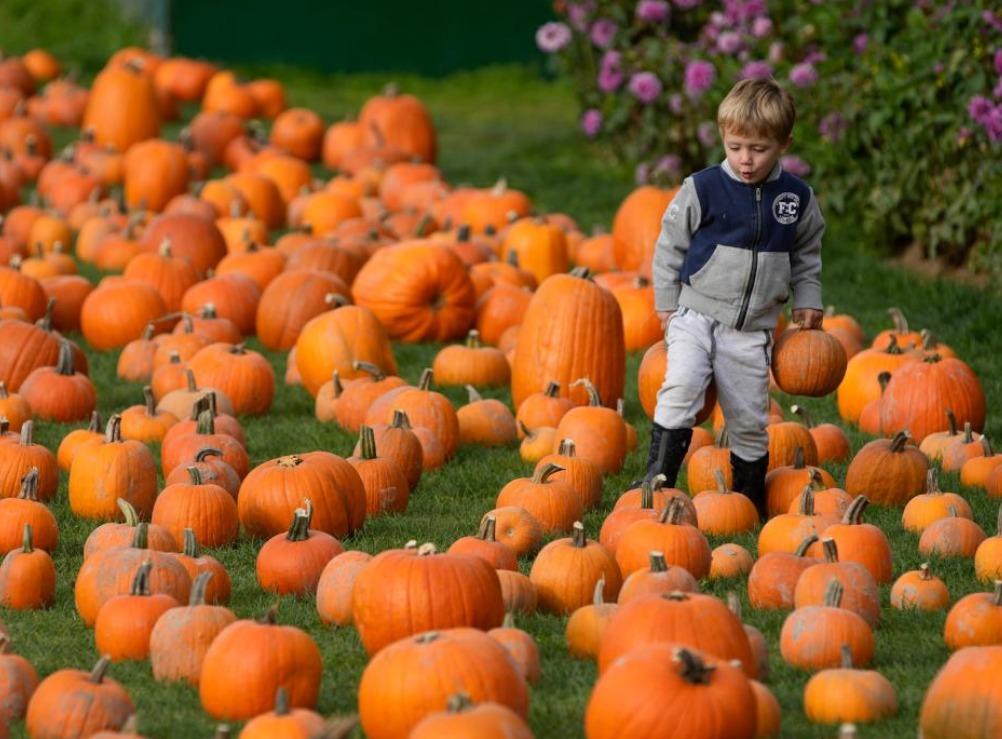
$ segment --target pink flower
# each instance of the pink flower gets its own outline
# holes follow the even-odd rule
[[[751,61],[744,66],[740,75],[741,79],[766,79],[772,76],[772,67],[767,61]]]
[[[701,4],[702,0],[674,0],[675,6],[682,9],[691,9],[696,7]]]
[[[717,142],[718,135],[717,124],[713,121],[704,121],[697,126],[697,137],[702,145],[707,148],[714,146]]]
[[[827,58],[826,54],[820,50],[812,50],[804,57],[804,63],[813,65],[826,60]]]
[[[853,38],[853,49],[856,54],[861,54],[868,48],[868,35],[865,33],[860,33]]]
[[[592,108],[585,111],[581,116],[580,123],[582,130],[587,137],[592,138],[598,134],[601,128],[603,121],[602,113],[597,109]]]
[[[655,165],[653,170],[656,175],[662,173],[669,174],[678,173],[681,167],[681,159],[676,155],[666,155],[659,160]]]
[[[997,99],[1002,99],[1002,78],[1000,78],[997,83],[993,91],[993,97]]]
[[[587,30],[589,17],[594,10],[594,2],[586,2],[584,3],[573,3],[569,5],[567,13],[571,26],[578,32],[583,33]]]
[[[983,124],[989,137],[990,141],[995,142],[1002,140],[1002,105],[994,107],[987,115]]]
[[[794,66],[789,73],[789,78],[794,85],[803,88],[809,87],[818,81],[818,75],[816,70],[810,63],[802,63]]]
[[[677,93],[674,93],[669,96],[668,102],[669,110],[676,115],[682,112],[684,103],[683,96]]]
[[[540,27],[536,33],[536,42],[539,49],[546,53],[555,53],[567,46],[571,39],[571,31],[566,24],[558,22],[549,22]]]
[[[993,107],[991,101],[984,97],[985,96],[973,96],[969,101],[967,110],[970,117],[978,123],[984,125],[987,123],[989,115],[992,113]]]
[[[601,48],[609,48],[615,35],[618,30],[617,24],[611,20],[603,18],[598,20],[592,25],[590,33],[590,38],[595,45]]]
[[[767,17],[756,17],[752,24],[752,35],[758,38],[762,38],[771,34],[773,29],[773,22]]]
[[[640,0],[637,4],[635,12],[636,17],[641,20],[654,23],[659,23],[663,22],[668,18],[670,7],[667,0]]]
[[[735,54],[740,47],[742,42],[741,37],[737,32],[731,31],[726,31],[721,33],[717,40],[717,49],[724,54],[731,55]]]
[[[997,75],[1002,75],[1002,49],[997,49],[994,53],[993,61],[995,70]]]
[[[620,66],[621,62],[621,56],[619,52],[613,51],[608,51],[603,56],[600,65],[600,71],[598,77],[598,86],[604,92],[611,92],[619,88],[623,81],[624,76]]]
[[[645,104],[650,104],[659,96],[662,90],[662,86],[661,82],[656,75],[650,72],[640,72],[632,75],[628,87],[630,92],[641,102]]]
[[[985,10],[982,14],[982,18],[985,23],[993,27],[997,32],[1002,32],[1002,20],[990,10]]]
[[[712,64],[703,60],[692,60],[687,64],[684,75],[684,83],[686,91],[691,98],[698,98],[710,88],[714,83],[716,71]]]
[[[819,134],[826,140],[830,142],[835,142],[839,140],[843,134],[846,128],[846,123],[844,118],[841,113],[835,111],[823,117],[820,121],[818,126]]]
[[[783,169],[798,177],[805,177],[809,175],[811,171],[811,167],[806,161],[799,157],[794,155],[787,155],[780,158],[780,163]]]
[[[650,165],[647,163],[639,163],[635,169],[635,183],[639,186],[648,182],[650,173]]]
[[[780,42],[774,42],[770,45],[767,58],[770,62],[775,64],[783,60],[785,46]]]
[[[710,25],[717,28],[722,28],[728,26],[729,22],[727,16],[720,12],[715,11],[710,14],[709,21]]]

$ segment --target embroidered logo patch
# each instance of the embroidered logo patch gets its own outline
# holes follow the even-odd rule
[[[676,220],[680,212],[680,207],[676,202],[672,202],[668,210],[668,219],[673,221]]]
[[[797,221],[799,216],[799,204],[800,200],[799,196],[791,192],[784,192],[776,197],[773,203],[772,209],[774,217],[779,223],[786,225],[791,224]]]

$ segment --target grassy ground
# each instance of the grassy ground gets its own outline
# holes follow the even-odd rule
[[[441,166],[451,182],[485,185],[502,176],[531,195],[541,210],[567,211],[583,225],[608,224],[617,205],[632,187],[628,175],[609,166],[577,133],[575,106],[568,89],[547,84],[518,69],[485,70],[441,80],[398,79],[402,87],[425,98],[440,130]],[[824,251],[825,300],[857,316],[871,336],[888,324],[885,308],[897,304],[918,327],[929,327],[970,362],[982,378],[990,404],[1000,397],[1002,333],[997,330],[1000,300],[961,286],[927,281],[887,267],[862,249],[851,222],[831,224]],[[528,474],[515,449],[490,450],[466,448],[444,468],[424,476],[405,515],[373,519],[347,546],[372,551],[400,545],[412,538],[446,547],[454,538],[473,532],[483,512],[494,506],[497,493],[509,479]],[[63,530],[56,558],[59,578],[55,608],[33,613],[2,612],[16,646],[44,675],[63,666],[89,666],[96,658],[92,634],[82,624],[73,608],[73,582],[90,525],[73,519],[66,505],[65,476],[55,508]],[[901,709],[897,718],[859,732],[864,737],[912,737],[925,687],[949,655],[941,638],[944,616],[907,614],[885,608],[875,665],[897,688]],[[520,619],[518,624],[536,637],[542,652],[542,678],[532,691],[531,724],[539,737],[580,736],[583,711],[596,674],[593,664],[568,658],[563,638],[564,619],[540,615]],[[324,449],[348,456],[355,440],[334,427],[313,421],[311,400],[304,390],[280,386],[272,411],[263,418],[245,420],[251,460],[254,464],[287,453]],[[308,630],[323,650],[325,668],[318,709],[326,714],[355,711],[355,694],[366,657],[353,630],[323,628],[311,600],[282,599],[278,619]],[[201,710],[195,689],[154,683],[147,663],[114,665],[112,675],[127,686],[139,711],[141,733],[153,737],[211,737],[214,724]],[[745,619],[765,632],[772,655],[769,683],[783,707],[783,736],[828,737],[835,731],[807,723],[800,704],[807,675],[784,666],[778,655],[778,633],[785,615],[745,610]],[[292,103],[316,108],[330,121],[357,111],[364,99],[390,80],[383,77],[293,77],[277,73],[289,82]],[[235,584],[231,606],[240,618],[255,616],[274,602],[256,584],[253,565],[258,543],[242,540],[239,544],[213,553],[227,565]],[[116,354],[89,353],[93,376],[100,390],[100,408],[105,415],[140,401],[140,388],[115,381]],[[867,519],[885,529],[893,544],[896,575],[920,564],[916,537],[901,530],[899,510],[871,510]],[[612,501],[641,467],[642,450],[631,455],[624,472],[605,481],[603,510],[587,515],[585,528],[594,537]],[[934,570],[947,581],[954,598],[982,588],[973,578],[971,562],[933,562]],[[396,346],[402,375],[412,383],[431,361],[439,346]],[[636,398],[637,355],[628,358],[627,414],[645,439],[649,426]],[[967,489],[978,523],[991,533],[997,506],[982,493]],[[819,420],[837,421],[833,398],[805,402]],[[41,423],[36,437],[54,449],[68,428]],[[734,587],[744,596],[744,582],[706,586],[707,591],[722,595]],[[988,435],[997,439],[1001,424],[990,412]],[[280,378],[284,371],[284,356],[269,354]],[[955,490],[959,484],[955,476],[944,475],[942,489]],[[753,535],[735,539],[754,551]],[[851,433],[854,451],[868,439]],[[832,466],[836,479],[844,479],[845,466]],[[448,392],[453,401],[464,402],[461,393]],[[487,394],[510,400],[507,391]],[[823,195],[825,183],[813,183]]]

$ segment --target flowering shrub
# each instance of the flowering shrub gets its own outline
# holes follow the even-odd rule
[[[827,210],[848,214],[872,245],[895,248],[918,239],[932,256],[944,255],[956,262],[970,256],[976,266],[1002,272],[1002,166],[1002,17],[991,0],[857,0],[838,2],[791,0],[589,0],[554,3],[560,20],[540,28],[536,42],[574,82],[582,106],[581,127],[585,135],[605,141],[619,158],[635,165],[637,181],[674,184],[687,174],[722,159],[715,109],[731,86],[741,78],[773,76],[793,92],[799,111],[793,146],[782,162],[788,170],[811,181]]]

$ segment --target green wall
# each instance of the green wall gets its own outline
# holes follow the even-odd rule
[[[322,2],[312,0],[172,0],[170,23],[174,53],[211,59],[232,64],[290,64],[330,72],[409,71],[433,76],[499,62],[542,62],[534,38],[537,27],[554,16],[548,0],[512,0],[493,2],[482,0],[380,0],[376,2],[333,0]]]

